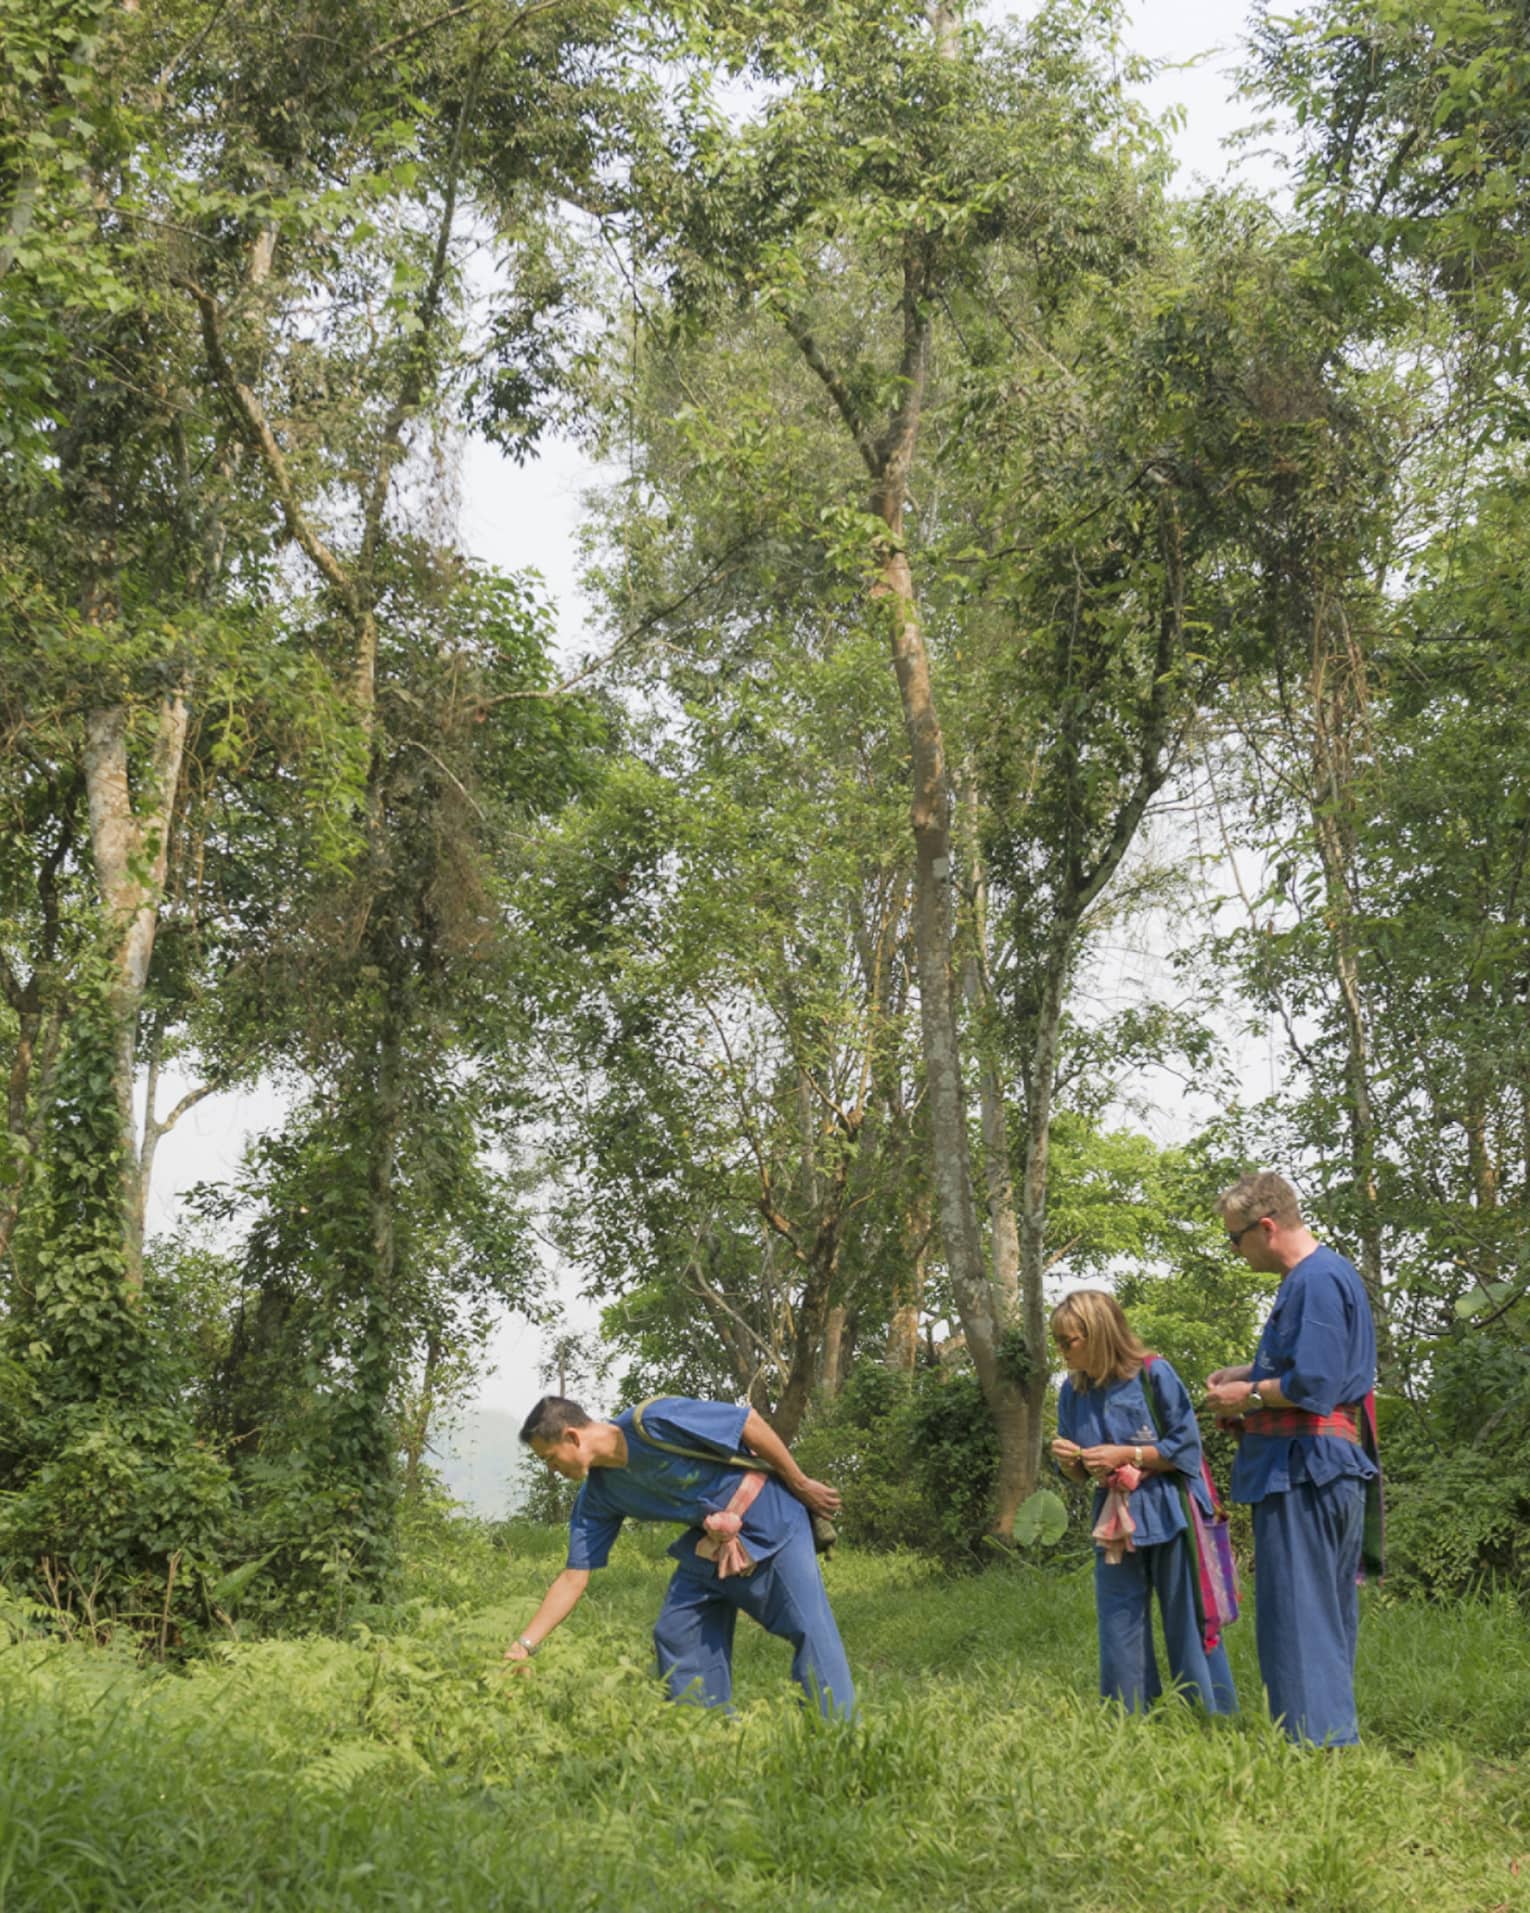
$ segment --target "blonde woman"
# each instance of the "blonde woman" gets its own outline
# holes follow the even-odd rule
[[[1110,1481],[1129,1490],[1130,1525],[1123,1540],[1097,1548],[1095,1574],[1101,1692],[1134,1712],[1143,1711],[1162,1691],[1153,1645],[1151,1603],[1157,1596],[1172,1678],[1210,1713],[1236,1713],[1237,1697],[1224,1646],[1205,1647],[1196,1607],[1196,1571],[1177,1476],[1209,1517],[1212,1513],[1201,1478],[1201,1443],[1193,1406],[1170,1364],[1148,1354],[1112,1295],[1087,1289],[1067,1296],[1051,1315],[1052,1337],[1069,1373],[1059,1392],[1058,1435],[1051,1449],[1061,1471],[1073,1480],[1093,1479],[1098,1488],[1093,1512],[1098,1527]]]

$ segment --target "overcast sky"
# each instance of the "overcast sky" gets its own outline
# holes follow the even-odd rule
[[[461,483],[461,536],[473,555],[505,571],[539,571],[557,608],[560,643],[570,656],[589,649],[577,579],[576,535],[583,493],[599,478],[573,445],[556,441],[520,470],[481,441],[467,447]],[[1232,72],[1238,61],[1242,13],[1216,0],[1135,0],[1129,39],[1134,49],[1165,66],[1142,96],[1155,113],[1181,107],[1184,125],[1172,136],[1183,188],[1224,178],[1229,165],[1223,142],[1255,116],[1248,105],[1235,99]],[[151,1229],[172,1226],[183,1190],[197,1182],[222,1178],[233,1171],[246,1138],[279,1119],[281,1102],[269,1092],[251,1090],[211,1098],[193,1110],[159,1147],[150,1212]],[[537,1394],[543,1338],[523,1321],[512,1317],[496,1335],[479,1398],[482,1407],[516,1416]],[[456,1479],[481,1507],[495,1510],[503,1471],[503,1450],[485,1439],[481,1466],[475,1466],[471,1440]],[[1239,175],[1247,184],[1271,194],[1279,190],[1279,171],[1273,156],[1256,154],[1241,161]],[[594,1312],[570,1298],[573,1325],[593,1326]],[[167,1105],[180,1088],[167,1081],[161,1099]],[[1020,5],[1011,11],[1020,18],[1034,9]]]

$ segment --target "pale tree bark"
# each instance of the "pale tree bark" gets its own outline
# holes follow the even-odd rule
[[[1042,1418],[1048,1375],[1044,1282],[1048,1261],[1046,1250],[1047,1206],[1050,1166],[1050,1132],[1054,1109],[1061,1021],[1066,991],[1066,975],[1056,955],[1047,968],[1027,1071],[1025,1146],[1019,1231],[1020,1276],[1025,1344],[1033,1359],[1025,1381],[1029,1465],[1033,1484],[1039,1475],[1042,1449]]]
[[[805,1279],[795,1313],[792,1359],[785,1387],[770,1418],[775,1429],[789,1445],[797,1437],[809,1403],[831,1312],[831,1298],[838,1273],[843,1237],[843,1175],[835,1176],[833,1197],[821,1215],[806,1262]]]
[[[847,1374],[853,1343],[853,1333],[849,1331],[847,1310],[843,1304],[837,1304],[830,1308],[825,1330],[821,1386],[826,1399],[833,1400],[841,1393]]]
[[[20,179],[7,216],[4,237],[0,241],[0,279],[5,276],[25,240],[34,219],[41,183],[35,167],[28,167]]]
[[[931,1221],[918,1203],[909,1203],[904,1212],[902,1270],[893,1295],[894,1306],[889,1327],[885,1359],[888,1367],[910,1375],[917,1368]]]
[[[760,1135],[750,1127],[749,1138],[759,1173],[758,1209],[764,1224],[789,1252],[797,1268],[801,1286],[791,1313],[790,1355],[785,1384],[768,1419],[788,1444],[796,1439],[811,1398],[841,1260],[851,1154],[865,1118],[864,1100],[849,1110],[835,1109],[835,1149],[826,1168],[818,1160],[815,1119],[807,1069],[798,1067],[798,1119],[805,1136],[800,1193],[809,1199],[811,1221],[805,1226],[786,1213],[777,1197],[771,1166]]]
[[[1465,1089],[1463,1124],[1467,1141],[1469,1177],[1473,1203],[1479,1216],[1489,1223],[1500,1206],[1500,1172],[1490,1125],[1490,1097],[1479,1068],[1471,1067]],[[1489,1280],[1497,1279],[1500,1272],[1500,1258],[1495,1237],[1489,1228],[1479,1258],[1482,1275]],[[1464,998],[1469,1015],[1479,1015],[1485,1009],[1488,995],[1479,976],[1473,974],[1468,980]]]
[[[767,1417],[773,1392],[766,1378],[772,1375],[783,1388],[788,1365],[780,1340],[778,1310],[770,1307],[771,1333],[769,1339],[723,1294],[712,1279],[707,1265],[714,1257],[716,1214],[697,1229],[681,1278],[695,1296],[726,1351],[740,1394]],[[770,1284],[761,1282],[762,1291]]]
[[[120,704],[88,712],[83,757],[95,876],[106,928],[109,973],[108,1002],[113,1035],[112,1083],[118,1112],[121,1192],[126,1281],[135,1292],[142,1286],[143,1216],[134,1097],[139,1012],[147,982],[167,870],[172,826],[189,720],[184,692],[177,688],[160,700],[149,771],[140,801],[135,805],[128,772],[129,710]]]
[[[401,1358],[395,1327],[400,1269],[397,1217],[397,1178],[405,1109],[405,981],[400,975],[396,949],[390,949],[379,927],[371,950],[382,983],[367,1099],[367,1244],[359,1260],[364,1291],[359,1332],[348,1350],[351,1371],[340,1426],[372,1534],[381,1537],[389,1526],[395,1486],[396,1431],[392,1411]]]
[[[1018,1505],[1034,1484],[1025,1389],[1003,1353],[1007,1297],[986,1263],[973,1180],[953,958],[953,880],[952,793],[931,665],[904,543],[904,504],[927,379],[931,340],[925,263],[913,245],[905,264],[904,399],[881,444],[880,470],[873,473],[872,508],[888,528],[876,590],[889,617],[892,657],[911,750],[911,824],[915,846],[915,943],[933,1175],[947,1265],[963,1334],[999,1438],[1000,1456],[994,1514],[994,1531],[1008,1532]]]
[[[22,162],[0,240],[0,280],[5,277],[25,242],[33,224],[42,190],[41,176],[35,161],[29,154]],[[33,99],[34,110],[40,109],[49,117],[73,97],[64,89],[63,70],[68,65],[89,65],[93,40],[111,0],[98,0],[78,40],[43,79],[41,93]],[[124,11],[136,11],[136,0],[123,0]],[[23,132],[22,151],[29,145]]]
[[[865,886],[862,918],[851,923],[851,940],[858,953],[864,989],[852,1035],[835,1030],[826,1047],[815,1018],[805,1021],[789,987],[773,999],[784,1047],[793,1060],[792,1102],[796,1134],[795,1166],[788,1177],[773,1154],[768,1097],[762,1100],[746,1059],[735,1053],[726,1018],[704,995],[699,998],[724,1060],[741,1136],[753,1160],[757,1189],[755,1204],[765,1231],[768,1272],[772,1267],[771,1250],[789,1258],[789,1283],[760,1282],[759,1295],[778,1295],[770,1365],[781,1380],[772,1406],[762,1406],[753,1385],[750,1397],[788,1443],[796,1438],[821,1378],[831,1394],[841,1375],[840,1357],[826,1363],[825,1351],[831,1320],[845,1317],[839,1292],[846,1237],[856,1205],[853,1172],[874,1145],[880,1101],[888,1086],[880,1066],[903,893],[898,879],[879,876]],[[723,1298],[688,1272],[689,1283],[705,1302],[738,1371],[746,1357],[737,1344],[737,1328],[718,1321]],[[790,964],[782,958],[780,973],[790,975]]]
[[[253,387],[238,374],[224,338],[225,314],[217,299],[193,279],[177,280],[197,305],[208,366],[241,435],[263,465],[287,532],[337,598],[352,632],[351,699],[359,722],[370,737],[376,716],[378,637],[376,567],[395,475],[404,454],[405,433],[423,404],[429,367],[445,305],[465,134],[483,68],[475,64],[455,126],[430,268],[416,311],[410,346],[379,438],[372,468],[361,483],[361,535],[356,553],[348,563],[324,536],[302,500],[277,433]],[[257,236],[244,291],[255,294],[268,283],[274,258],[275,234],[269,227]]]
[[[368,748],[364,817],[369,853],[367,912],[372,916],[373,966],[383,981],[383,996],[370,1029],[356,1041],[355,1058],[367,1103],[368,1163],[362,1328],[351,1351],[351,1383],[346,1402],[351,1449],[365,1493],[376,1498],[380,1515],[392,1490],[393,1452],[389,1406],[401,1360],[396,1325],[400,1270],[398,1164],[405,1142],[404,1052],[409,1010],[401,944],[384,931],[390,871],[383,836],[387,739],[380,734],[378,703],[379,601],[387,516],[409,429],[426,403],[433,360],[446,309],[464,139],[482,63],[470,75],[467,98],[459,110],[442,193],[431,260],[369,467],[355,480],[361,530],[349,552],[325,531],[288,458],[280,425],[269,416],[256,386],[258,365],[229,345],[229,312],[214,293],[189,276],[175,281],[196,303],[207,367],[244,447],[262,471],[286,533],[307,560],[338,610],[350,638],[349,695],[354,721]],[[270,228],[258,235],[235,311],[269,299],[276,239]]]

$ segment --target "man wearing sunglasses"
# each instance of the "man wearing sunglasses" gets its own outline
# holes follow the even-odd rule
[[[1231,1483],[1231,1499],[1252,1504],[1256,1582],[1256,1636],[1262,1677],[1273,1713],[1293,1740],[1331,1746],[1353,1744],[1358,1738],[1353,1679],[1358,1629],[1357,1583],[1365,1538],[1367,1483],[1378,1475],[1370,1403],[1376,1360],[1374,1325],[1365,1289],[1353,1264],[1312,1236],[1291,1185],[1273,1172],[1247,1174],[1217,1199],[1231,1246],[1254,1270],[1283,1278],[1251,1364],[1218,1370],[1207,1379],[1207,1403],[1240,1440]]]

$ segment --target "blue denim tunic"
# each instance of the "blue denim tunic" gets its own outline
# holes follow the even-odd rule
[[[1059,1390],[1058,1434],[1085,1447],[1107,1443],[1157,1447],[1162,1457],[1185,1476],[1206,1516],[1212,1513],[1201,1478],[1201,1441],[1193,1404],[1170,1363],[1156,1357],[1149,1370],[1123,1381],[1111,1381],[1095,1388],[1079,1389],[1070,1375]],[[1174,1475],[1152,1474],[1131,1495],[1131,1511],[1136,1525],[1135,1544],[1138,1548],[1159,1544],[1183,1532],[1186,1524]],[[1162,1433],[1157,1433],[1144,1389],[1152,1385]],[[1102,1488],[1096,1496],[1093,1518],[1097,1519],[1106,1494]]]
[[[1353,1265],[1333,1250],[1321,1245],[1285,1275],[1260,1338],[1249,1379],[1275,1381],[1291,1404],[1318,1415],[1330,1415],[1338,1405],[1361,1402],[1374,1386],[1376,1359],[1374,1323],[1363,1284]],[[1251,1504],[1306,1482],[1321,1485],[1343,1477],[1370,1478],[1377,1470],[1361,1447],[1337,1435],[1246,1435],[1240,1441],[1229,1492],[1234,1500]]]

